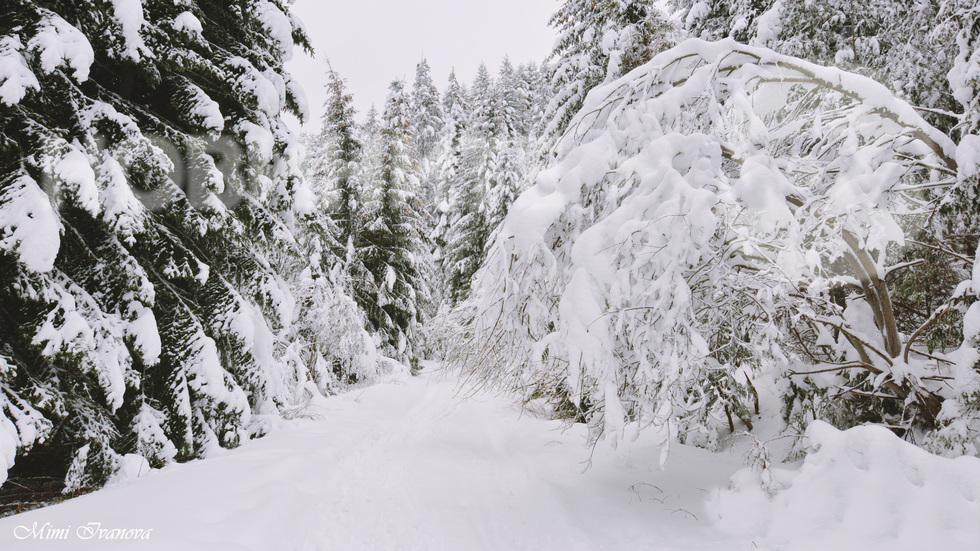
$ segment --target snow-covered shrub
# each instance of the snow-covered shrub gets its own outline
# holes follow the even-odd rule
[[[927,437],[926,448],[939,454],[953,456],[968,454],[980,456],[980,301],[976,301],[980,285],[980,248],[978,248],[971,279],[963,282],[957,291],[958,295],[969,298],[974,301],[966,310],[963,322],[963,333],[964,339],[961,347],[949,356],[953,362],[949,367],[949,375],[947,380],[954,391],[951,397],[944,402],[937,419],[939,429]]]
[[[369,334],[365,329],[364,315],[343,285],[339,285],[334,281],[342,278],[336,269],[331,277],[308,270],[303,273],[297,290],[298,314],[294,329],[297,333],[296,343],[304,343],[304,349],[298,350],[292,360],[296,380],[290,387],[295,391],[303,391],[307,381],[312,381],[323,395],[333,392],[340,386],[357,383],[368,383],[377,379],[382,361]]]
[[[917,335],[899,334],[885,278],[892,265],[892,250],[905,242],[904,222],[930,212],[929,198],[956,183],[956,147],[946,135],[927,124],[914,109],[869,78],[728,40],[712,43],[691,38],[620,79],[593,91],[557,147],[557,165],[539,175],[535,186],[518,198],[477,278],[472,299],[455,313],[461,329],[447,357],[480,377],[534,394],[567,395],[592,424],[593,436],[621,437],[626,423],[667,425],[671,438],[710,444],[740,419],[750,428],[755,399],[752,381],[761,376],[789,376],[798,393],[790,402],[787,417],[831,416],[844,426],[865,420],[886,421],[908,427],[933,424],[944,396],[939,383],[946,360],[914,346]],[[821,410],[813,400],[826,395]]]

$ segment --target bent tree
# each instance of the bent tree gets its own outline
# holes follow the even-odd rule
[[[896,321],[888,278],[923,263],[916,259],[897,262],[899,250],[926,227],[929,235],[943,235],[937,210],[951,199],[953,191],[975,183],[975,168],[957,166],[958,146],[880,84],[865,77],[727,40],[711,43],[693,38],[663,53],[632,73],[593,92],[556,147],[558,161],[515,204],[476,280],[472,298],[452,314],[460,329],[448,341],[447,358],[488,383],[523,389],[527,398],[546,397],[591,425],[593,438],[621,439],[627,424],[664,427],[669,440],[709,445],[751,421],[759,406],[754,380],[775,379],[785,400],[783,414],[791,424],[822,417],[842,427],[870,420],[886,423],[913,439],[943,423],[942,405],[977,383],[973,365],[950,351],[928,349],[920,338],[940,315],[972,303],[972,286],[961,284],[919,329],[903,332]],[[968,280],[971,258],[947,256],[961,280]],[[941,241],[927,245],[944,251]]]

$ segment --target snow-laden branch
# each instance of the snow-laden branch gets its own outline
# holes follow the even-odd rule
[[[486,380],[571,405],[593,425],[593,435],[619,439],[629,421],[662,426],[673,437],[710,444],[733,412],[749,426],[747,403],[756,377],[766,372],[786,372],[792,363],[824,361],[828,364],[795,372],[858,371],[863,377],[846,385],[866,394],[883,385],[926,418],[936,417],[936,400],[920,382],[936,374],[907,359],[886,284],[889,249],[906,243],[903,221],[929,207],[923,195],[954,184],[957,148],[945,135],[928,125],[913,108],[871,79],[732,41],[687,40],[616,81],[592,91],[556,148],[558,159],[514,205],[475,283],[472,300],[458,311],[462,331],[448,358]]]

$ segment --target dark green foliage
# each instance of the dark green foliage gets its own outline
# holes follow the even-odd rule
[[[278,119],[284,109],[302,116],[293,81],[282,69],[293,43],[309,46],[297,28],[283,44],[273,31],[289,11],[284,1],[149,0],[141,2],[144,20],[135,27],[117,17],[113,3],[91,0],[70,3],[26,0],[11,6],[0,29],[6,55],[23,60],[38,84],[24,86],[22,97],[0,102],[0,211],[0,312],[0,327],[5,369],[0,369],[0,386],[8,416],[27,415],[17,428],[18,464],[34,464],[43,475],[66,478],[67,490],[104,484],[122,454],[143,453],[154,465],[201,456],[214,446],[235,446],[248,436],[249,416],[271,398],[266,383],[274,366],[260,363],[252,333],[277,331],[292,322],[283,315],[283,277],[297,269],[302,247],[293,237],[307,208],[299,204],[300,176],[290,171],[291,138]],[[25,218],[13,215],[26,205],[35,211]],[[269,79],[282,83],[283,95]]]
[[[418,196],[419,182],[410,156],[411,138],[404,83],[394,80],[387,100],[381,128],[381,156],[373,181],[365,211],[366,224],[363,233],[363,245],[357,252],[370,278],[365,295],[358,297],[366,313],[370,331],[380,339],[382,352],[405,363],[416,361],[423,353],[420,329],[428,315],[427,311],[431,307],[430,268],[428,258],[429,246],[423,231],[426,225],[425,214]]]

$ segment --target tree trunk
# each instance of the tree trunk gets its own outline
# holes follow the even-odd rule
[[[850,262],[865,291],[866,299],[874,313],[876,323],[884,338],[886,351],[892,358],[897,358],[901,353],[901,343],[889,293],[884,282],[879,276],[874,262],[867,250],[861,246],[856,236],[847,229],[842,232],[844,240],[850,249],[853,257]]]

